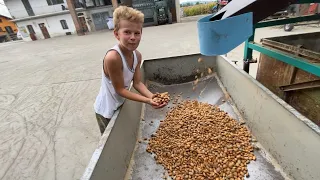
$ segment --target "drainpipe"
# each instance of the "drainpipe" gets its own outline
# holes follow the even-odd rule
[[[80,25],[79,19],[78,18],[77,13],[75,9],[74,2],[74,0],[67,0],[67,2],[68,8],[74,23],[76,30],[78,36],[80,36],[84,35],[84,33]]]

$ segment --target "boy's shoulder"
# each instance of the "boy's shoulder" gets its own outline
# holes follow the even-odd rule
[[[121,60],[121,55],[120,57],[119,53],[115,50],[112,49],[108,51],[105,56],[104,59],[105,63],[107,61],[115,62]]]
[[[111,50],[107,52],[104,58],[104,62],[107,63],[122,63],[120,54],[115,50],[111,49]],[[137,50],[135,50],[137,57],[138,61],[140,62],[142,59],[142,54]]]
[[[138,61],[141,61],[142,57],[142,54],[137,50],[135,50],[137,57]]]

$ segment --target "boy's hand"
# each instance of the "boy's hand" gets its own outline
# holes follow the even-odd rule
[[[148,104],[152,106],[153,108],[158,109],[163,107],[167,105],[167,103],[164,103],[160,104],[152,100],[154,99],[150,98],[148,102]]]

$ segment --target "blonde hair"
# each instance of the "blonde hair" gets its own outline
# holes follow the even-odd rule
[[[137,10],[130,7],[124,6],[119,6],[114,10],[113,14],[114,30],[117,31],[119,30],[120,26],[120,20],[127,20],[131,22],[140,23],[144,24],[144,14],[140,11]]]

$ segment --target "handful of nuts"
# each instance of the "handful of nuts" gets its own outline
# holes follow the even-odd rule
[[[163,92],[165,93],[156,93],[153,98],[153,101],[160,104],[167,103],[170,101],[170,94],[169,96],[168,92]]]
[[[250,142],[251,135],[247,128],[229,116],[217,107],[209,104],[196,101],[192,101],[188,100],[177,106],[167,113],[165,120],[161,122],[159,128],[155,134],[150,140],[147,148],[147,152],[154,153],[156,162],[163,165],[168,172],[172,179],[179,180],[199,180],[210,179],[214,180],[233,179],[235,180],[244,179],[244,176],[249,176],[247,168],[247,164],[252,160],[257,160],[253,153],[253,147]]]

